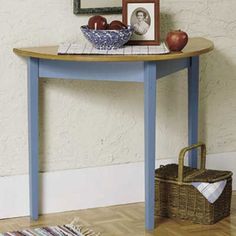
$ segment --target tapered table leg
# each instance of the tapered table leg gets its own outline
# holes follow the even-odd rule
[[[154,230],[154,192],[155,184],[154,180],[155,176],[155,148],[156,114],[156,62],[145,62],[144,67],[145,72],[144,77],[145,75],[144,82],[144,103],[145,109],[144,107],[145,125],[145,221],[147,230]]]
[[[195,57],[191,57],[190,60],[190,65],[188,69],[188,133],[188,140],[189,146],[198,142],[198,118],[199,88],[199,57],[197,56]],[[197,150],[192,150],[189,154],[189,166],[194,167],[195,167],[196,169],[198,160],[197,159]]]
[[[39,186],[38,181],[39,183],[38,176],[38,91],[39,69],[39,59],[29,58],[28,61],[28,129],[29,135],[28,133],[29,141],[29,181],[30,187],[29,185],[30,195],[30,213],[31,219],[36,220],[38,219],[38,213],[39,215],[38,206],[38,196],[39,196],[38,192]]]

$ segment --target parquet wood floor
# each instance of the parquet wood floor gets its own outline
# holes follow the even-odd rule
[[[66,224],[72,222],[72,219],[79,218],[81,223],[97,231],[102,233],[102,236],[236,236],[236,195],[234,192],[232,204],[231,216],[214,225],[208,226],[193,224],[185,221],[165,219],[157,219],[157,226],[154,232],[145,232],[144,227],[144,204],[140,203],[109,207],[84,210],[54,214],[43,215],[37,222],[30,221],[28,217],[0,220],[0,232],[4,232],[23,229],[26,228],[42,227],[48,225]]]

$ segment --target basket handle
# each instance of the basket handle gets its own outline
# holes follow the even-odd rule
[[[200,169],[203,170],[205,169],[206,163],[206,145],[203,143],[197,143],[183,149],[181,151],[179,155],[178,175],[178,181],[179,183],[183,183],[183,173],[184,163],[184,159],[186,152],[187,152],[196,148],[202,147],[201,148],[201,162]]]

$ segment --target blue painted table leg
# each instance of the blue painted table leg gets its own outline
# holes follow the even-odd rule
[[[188,141],[189,145],[193,144],[198,142],[198,110],[199,90],[199,57],[198,56],[190,58],[190,66],[188,69],[188,130],[189,132],[188,137]],[[197,150],[194,150],[189,153],[189,166],[193,167],[197,167]]]
[[[38,219],[38,190],[39,186],[38,181],[39,183],[38,176],[38,91],[39,69],[39,59],[29,58],[28,61],[28,123],[29,135],[28,133],[29,139],[29,179],[30,187],[29,185],[30,195],[30,213],[31,219],[36,220]]]
[[[155,147],[156,115],[156,62],[145,62],[144,67],[145,72],[144,77],[145,75],[144,82],[144,102],[145,110],[144,108],[145,115],[144,113],[145,119],[145,221],[147,230],[154,230],[154,196],[155,190],[154,192],[155,186]]]

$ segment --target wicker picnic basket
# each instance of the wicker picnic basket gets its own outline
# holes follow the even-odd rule
[[[222,219],[230,215],[230,211],[232,190],[232,172],[228,171],[208,170],[205,169],[206,159],[206,148],[205,144],[200,143],[183,149],[180,153],[179,158],[179,165],[171,164],[158,168],[155,173],[155,215],[172,218],[178,218],[188,220],[194,223],[209,224],[213,224]],[[195,187],[190,184],[193,182],[206,182],[213,183],[222,180],[227,180],[225,188],[220,196],[212,205]],[[201,164],[200,169],[192,168],[184,166],[184,157],[187,151],[200,147],[201,147]]]

